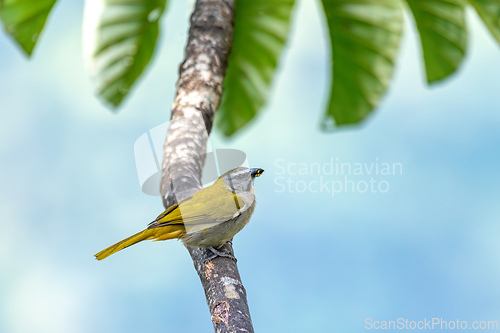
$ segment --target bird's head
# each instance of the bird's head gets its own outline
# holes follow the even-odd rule
[[[252,191],[253,184],[253,180],[261,175],[265,170],[258,168],[253,168],[239,167],[229,171],[222,175],[219,179],[223,181],[228,186],[231,191],[235,193]]]

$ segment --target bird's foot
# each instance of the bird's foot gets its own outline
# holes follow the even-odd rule
[[[209,262],[218,257],[222,257],[230,259],[235,261],[236,263],[237,261],[237,260],[233,255],[226,253],[222,252],[218,250],[213,247],[208,247],[208,248],[213,254],[205,259],[204,262],[205,264]]]

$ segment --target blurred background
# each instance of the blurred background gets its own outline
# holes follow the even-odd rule
[[[293,27],[268,106],[253,124],[229,140],[213,132],[212,147],[244,150],[251,165],[267,170],[256,182],[257,208],[250,224],[235,237],[234,245],[256,332],[366,332],[365,320],[419,320],[435,318],[446,320],[499,320],[500,305],[500,191],[499,187],[500,101],[499,93],[500,49],[471,9],[468,13],[470,40],[467,58],[456,76],[431,88],[426,87],[420,45],[412,20],[406,18],[404,38],[393,83],[376,112],[364,124],[330,133],[320,132],[319,123],[327,103],[329,62],[326,25],[316,1],[299,1],[295,10]],[[120,111],[114,114],[96,99],[83,63],[81,42],[82,2],[61,1],[54,9],[32,59],[27,60],[5,33],[0,34],[0,271],[0,332],[209,332],[213,329],[202,288],[187,252],[180,242],[141,243],[98,263],[92,254],[142,229],[163,210],[160,198],[142,193],[134,161],[134,142],[144,133],[169,119],[179,64],[182,59],[192,2],[171,1],[162,25],[161,45],[151,66]],[[395,173],[332,174],[316,168],[330,165],[401,165]],[[337,194],[327,190],[336,181],[344,182],[346,177],[361,189],[342,188]],[[362,190],[371,181],[381,185],[383,191]],[[330,184],[320,190],[320,182]]]

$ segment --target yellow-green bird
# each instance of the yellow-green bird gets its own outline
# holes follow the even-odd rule
[[[144,240],[152,240],[157,241],[177,238],[182,240],[185,245],[196,247],[207,247],[216,248],[226,243],[248,223],[256,205],[253,187],[253,180],[265,171],[259,168],[238,167],[220,176],[214,184],[202,189],[178,203],[171,206],[150,223],[146,229],[109,247],[95,255],[96,259],[101,260],[122,249]]]

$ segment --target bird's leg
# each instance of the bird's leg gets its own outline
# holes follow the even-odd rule
[[[224,257],[235,261],[236,263],[237,261],[237,260],[233,255],[219,251],[219,249],[223,247],[225,245],[223,245],[217,249],[213,247],[207,247],[213,254],[204,260],[204,263],[206,263],[218,257]],[[227,242],[231,244],[229,245],[232,245],[232,241],[231,240]]]

